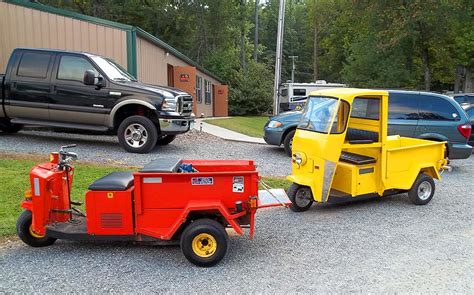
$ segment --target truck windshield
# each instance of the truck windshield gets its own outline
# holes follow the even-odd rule
[[[125,70],[119,65],[113,61],[99,56],[91,56],[91,58],[105,73],[109,79],[116,81],[137,81],[134,77]]]
[[[298,126],[299,129],[304,129],[317,132],[324,133],[328,133],[331,125],[331,120],[336,110],[338,100],[334,98],[330,97],[316,96],[310,96],[307,102]]]

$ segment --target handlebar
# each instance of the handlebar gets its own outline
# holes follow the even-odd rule
[[[64,149],[72,148],[78,146],[75,144],[71,144],[69,145],[61,146],[60,150],[59,151],[59,166],[67,166],[69,162],[74,161],[78,159],[78,157],[77,153],[64,151]]]

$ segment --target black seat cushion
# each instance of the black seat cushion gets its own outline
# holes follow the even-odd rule
[[[139,172],[150,173],[157,172],[172,173],[177,172],[182,162],[182,160],[177,158],[172,158],[170,159],[167,158],[163,159],[158,159],[154,160],[143,167]]]
[[[133,183],[134,178],[132,172],[113,172],[97,180],[89,186],[89,190],[98,191],[124,191],[131,187]]]
[[[376,163],[376,160],[373,158],[368,156],[356,154],[348,152],[342,152],[340,157],[340,161],[346,162],[351,164],[360,165]]]
[[[370,140],[374,142],[378,142],[378,133],[376,132],[369,131],[358,129],[353,128],[349,128],[347,131],[346,136],[346,140],[350,141],[365,140]]]

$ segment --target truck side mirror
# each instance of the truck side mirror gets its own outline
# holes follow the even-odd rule
[[[96,77],[94,71],[90,70],[86,70],[84,73],[83,82],[85,85],[95,85],[95,79]]]
[[[83,83],[86,85],[92,85],[97,86],[97,90],[98,89],[104,86],[104,80],[102,76],[99,76],[101,75],[96,76],[95,72],[91,70],[87,70],[84,72]]]

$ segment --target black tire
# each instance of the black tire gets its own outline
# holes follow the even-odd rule
[[[155,147],[158,136],[157,133],[157,129],[155,125],[149,118],[142,116],[130,116],[124,120],[120,125],[117,132],[118,139],[120,144],[126,151],[134,153],[148,153]]]
[[[306,211],[310,208],[313,203],[313,198],[312,193],[310,188],[306,186],[301,186],[293,183],[290,187],[287,193],[287,194],[289,198],[292,203],[290,206],[290,209],[295,212],[302,212]],[[306,202],[302,201],[307,201],[307,204]]]
[[[32,221],[32,215],[31,211],[27,210],[20,215],[17,221],[16,225],[17,233],[20,239],[25,243],[30,246],[35,247],[42,247],[52,245],[56,240],[55,238],[47,237],[47,236],[39,238],[32,235],[30,229]]]
[[[180,242],[181,249],[185,257],[192,263],[198,266],[205,267],[213,266],[214,265],[221,261],[226,254],[229,243],[229,238],[227,233],[222,225],[216,221],[209,219],[199,219],[188,225],[182,234]],[[201,255],[194,251],[193,244],[197,247],[202,247],[201,251],[206,252]],[[201,241],[199,235],[203,236]],[[215,247],[211,246],[215,243]],[[209,253],[205,251],[211,251]]]
[[[413,204],[418,205],[424,205],[429,203],[433,197],[435,192],[435,184],[433,178],[423,173],[420,173],[416,179],[412,187],[408,192],[409,199]]]
[[[12,124],[8,122],[9,123],[0,123],[0,130],[6,133],[16,133],[22,129],[23,127],[23,125],[19,124]]]
[[[285,149],[286,154],[291,157],[292,155],[292,146],[293,138],[295,134],[296,130],[291,130],[293,131],[288,132],[285,137],[283,141],[284,151]]]
[[[166,145],[172,142],[176,137],[176,135],[164,135],[158,139],[156,144],[159,145]]]

